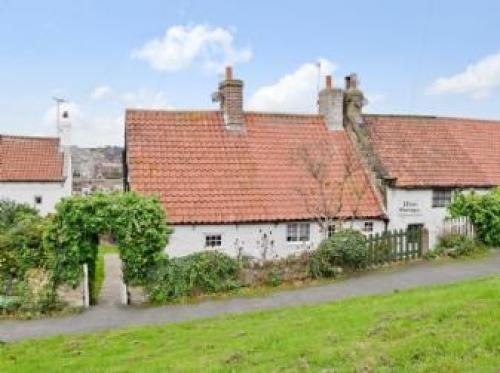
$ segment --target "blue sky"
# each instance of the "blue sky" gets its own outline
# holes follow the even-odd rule
[[[73,142],[82,145],[120,144],[123,140],[123,114],[126,107],[215,108],[210,99],[210,93],[215,90],[223,64],[233,63],[236,77],[244,79],[246,107],[257,110],[313,112],[318,72],[314,62],[322,61],[321,75],[332,72],[337,83],[342,84],[343,77],[350,72],[357,72],[369,102],[366,112],[431,114],[500,119],[500,22],[500,2],[496,1],[317,1],[111,1],[44,1],[0,0],[0,133],[51,135],[56,131],[52,95],[68,98],[74,127]]]

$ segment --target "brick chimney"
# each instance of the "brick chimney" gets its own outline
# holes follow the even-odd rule
[[[343,97],[344,95],[342,89],[337,88],[333,88],[331,75],[327,75],[325,81],[325,87],[319,92],[318,99],[318,108],[319,114],[323,115],[328,129],[333,130],[343,130]]]
[[[232,67],[228,66],[225,71],[225,79],[219,83],[219,90],[213,97],[213,101],[219,101],[221,110],[223,113],[224,122],[226,129],[234,131],[240,131],[244,130],[243,96],[243,81],[238,79],[233,79],[233,74]]]
[[[344,118],[348,124],[357,125],[363,122],[362,113],[362,108],[366,102],[363,92],[358,88],[359,84],[358,79],[356,74],[352,73],[345,77],[345,85],[344,108],[344,112],[345,116]]]

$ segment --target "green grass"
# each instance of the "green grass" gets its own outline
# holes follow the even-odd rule
[[[120,372],[143,371],[262,371],[342,371],[475,372],[497,372],[500,367],[500,275],[454,284],[397,292],[390,295],[350,299],[342,302],[250,313],[160,326],[138,327],[84,335],[64,336],[28,341],[0,346],[0,372],[69,371],[105,371]]]

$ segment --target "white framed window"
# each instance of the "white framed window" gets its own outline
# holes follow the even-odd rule
[[[217,247],[221,247],[222,242],[222,238],[221,234],[208,234],[206,235],[205,236],[205,247],[212,248]]]
[[[329,224],[327,234],[328,234],[328,238],[332,236],[336,231],[336,226],[333,222],[332,224]]]
[[[38,205],[42,204],[43,200],[42,196],[38,195],[37,194],[34,198],[34,202],[37,206]]]
[[[366,232],[373,232],[374,227],[374,223],[370,221],[366,221],[364,222],[363,231]]]
[[[287,242],[306,242],[310,241],[310,223],[288,223],[287,226]]]
[[[432,207],[435,208],[440,208],[445,207],[451,202],[453,195],[453,190],[451,189],[434,189],[432,192]]]

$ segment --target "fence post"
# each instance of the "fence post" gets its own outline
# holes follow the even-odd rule
[[[85,308],[89,308],[90,304],[89,283],[88,269],[88,265],[86,263],[84,264],[83,265],[83,307]]]
[[[420,253],[422,256],[426,254],[428,252],[429,248],[429,232],[427,228],[422,228],[421,233],[421,244]]]

